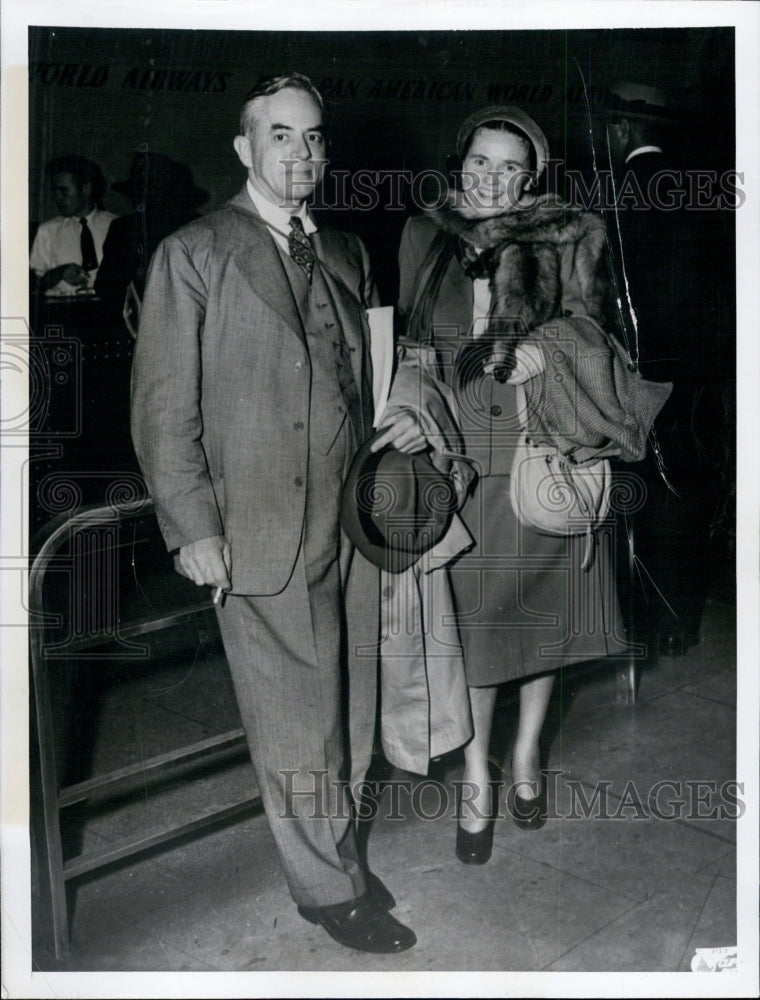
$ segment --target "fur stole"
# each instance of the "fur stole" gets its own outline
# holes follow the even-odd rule
[[[565,254],[569,257],[587,315],[604,324],[607,309],[608,281],[605,257],[606,236],[602,219],[590,212],[565,205],[554,196],[544,195],[536,198],[526,209],[518,209],[485,219],[469,217],[465,205],[448,205],[427,214],[439,229],[482,251],[493,298],[492,316],[502,334],[510,332],[520,336],[559,315],[562,295],[561,280],[561,259]]]

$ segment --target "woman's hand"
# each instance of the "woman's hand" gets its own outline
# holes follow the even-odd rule
[[[528,341],[518,344],[515,350],[515,368],[509,380],[512,384],[521,384],[540,374],[545,369],[544,355],[542,350],[537,343]]]
[[[409,453],[415,453],[427,449],[427,440],[418,418],[411,410],[400,409],[383,418],[378,428],[379,437],[374,441],[371,447],[371,452],[376,452],[389,445],[402,452]]]

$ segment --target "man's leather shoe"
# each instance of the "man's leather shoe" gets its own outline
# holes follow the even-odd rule
[[[383,883],[378,876],[370,871],[365,871],[365,877],[367,888],[367,893],[374,904],[383,910],[388,911],[394,908],[396,904],[395,899],[392,894]]]
[[[389,914],[372,903],[368,893],[359,898],[336,904],[319,907],[298,906],[298,913],[309,922],[321,925],[333,939],[342,945],[360,951],[390,954],[404,951],[416,944],[416,937],[413,931],[402,924]]]

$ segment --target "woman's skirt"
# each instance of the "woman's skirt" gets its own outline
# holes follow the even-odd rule
[[[509,475],[494,475],[481,478],[460,513],[477,544],[450,567],[459,632],[464,654],[467,681],[470,686],[487,686],[555,670],[565,665],[591,661],[626,650],[623,624],[616,592],[614,558],[614,522],[602,526],[596,533],[593,560],[588,571],[581,568],[586,546],[586,536],[561,537],[541,535],[519,524],[509,502]]]

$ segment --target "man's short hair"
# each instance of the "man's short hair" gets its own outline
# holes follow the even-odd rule
[[[266,97],[285,89],[294,89],[301,90],[309,94],[315,101],[324,115],[325,108],[323,98],[310,79],[305,75],[298,73],[291,73],[264,79],[254,86],[248,93],[240,115],[240,133],[247,136],[254,127],[256,121],[260,98]]]
[[[101,169],[95,162],[76,154],[69,154],[54,158],[46,165],[46,175],[50,181],[58,174],[67,173],[71,174],[75,184],[80,190],[85,183],[89,182],[91,186],[92,198],[95,206],[102,209],[106,186],[106,181]]]

